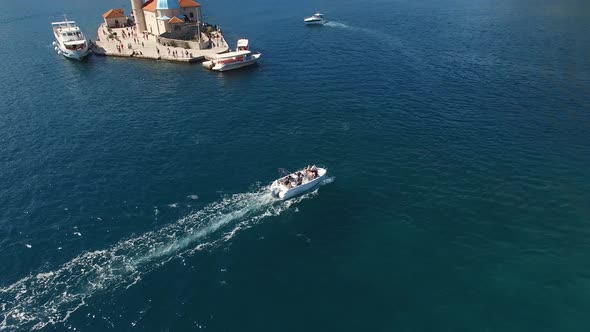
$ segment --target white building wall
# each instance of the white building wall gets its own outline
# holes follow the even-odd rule
[[[127,18],[125,17],[121,17],[119,18],[105,18],[104,20],[108,27],[110,28],[121,27],[127,22]],[[117,27],[117,23],[118,21],[118,25]]]
[[[157,10],[158,16],[158,17],[165,16],[172,18],[172,17],[177,16],[182,12],[182,9],[168,9],[164,10]],[[159,19],[159,30],[160,28],[159,34],[161,34],[165,32],[169,32],[172,29],[168,23],[168,21],[160,21]]]
[[[159,29],[158,22],[156,18],[156,12],[144,11],[144,16],[145,18],[147,31],[153,34],[159,35]]]
[[[172,29],[174,29],[165,21],[157,20],[157,17],[166,16],[171,18],[180,14],[184,14],[192,20],[198,22],[202,22],[202,15],[200,7],[195,7],[193,8],[170,9],[164,10],[156,10],[155,12],[145,11],[144,9],[144,16],[146,24],[146,30],[151,33],[155,35],[159,35]],[[190,17],[190,13],[193,13],[193,18]]]

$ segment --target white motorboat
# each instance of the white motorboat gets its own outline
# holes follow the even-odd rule
[[[322,25],[326,23],[327,22],[324,17],[323,14],[319,13],[317,13],[312,16],[307,18],[304,18],[304,23],[307,25]]]
[[[52,22],[52,27],[55,39],[53,45],[58,54],[63,55],[64,57],[78,60],[82,60],[90,52],[88,43],[80,29],[76,24],[75,21],[70,21],[66,18],[64,21],[58,22]]]
[[[298,195],[314,190],[321,184],[327,172],[328,169],[314,166],[310,168],[305,168],[296,172],[287,175],[274,181],[271,185],[270,188],[272,195],[282,200],[286,200]]]
[[[243,39],[238,40],[236,51],[220,54],[208,61],[203,62],[202,66],[211,70],[220,71],[226,71],[254,64],[261,57],[261,53],[252,53],[249,49],[249,44],[248,39],[243,38]]]

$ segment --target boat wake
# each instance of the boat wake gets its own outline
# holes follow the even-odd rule
[[[352,29],[354,28],[345,24],[333,21],[329,21],[325,23],[324,26],[336,28],[347,29]]]
[[[92,296],[130,287],[139,281],[146,274],[171,260],[192,255],[203,250],[212,250],[231,238],[239,231],[254,226],[267,217],[279,215],[293,205],[317,193],[308,194],[289,201],[278,201],[271,196],[267,186],[259,187],[252,192],[232,195],[210,204],[200,210],[158,230],[146,233],[140,236],[122,241],[107,249],[83,253],[53,271],[28,276],[9,286],[0,289],[0,330],[8,329],[12,330],[23,329],[37,330],[51,324],[64,322],[79,308],[85,305],[85,300]]]
[[[399,50],[404,48],[405,46],[403,42],[399,37],[380,31],[372,29],[362,27],[358,27],[349,25],[343,23],[332,21],[328,21],[323,25],[329,27],[356,31],[361,32],[380,42],[388,47],[394,47]]]

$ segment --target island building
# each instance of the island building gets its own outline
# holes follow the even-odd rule
[[[145,2],[142,0],[131,0],[132,14],[138,30],[140,32],[146,31],[155,35],[182,33],[187,27],[196,26],[202,23],[202,18],[201,5],[197,2],[193,0],[149,0]]]
[[[228,51],[229,47],[218,26],[213,26],[203,21],[202,16],[201,5],[194,0],[130,0],[131,8],[131,13],[128,17],[122,8],[111,9],[103,14],[104,22],[98,28],[97,39],[93,44],[93,52],[99,55],[171,60],[175,61],[190,62],[213,58],[220,54]]]
[[[105,25],[109,28],[119,28],[124,26],[128,23],[129,19],[124,13],[124,11],[121,7],[116,9],[112,9],[103,14],[103,18],[105,22]]]

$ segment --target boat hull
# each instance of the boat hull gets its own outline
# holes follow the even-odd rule
[[[77,60],[81,60],[85,57],[91,52],[89,47],[88,46],[87,42],[85,42],[85,44],[83,48],[77,49],[75,50],[67,49],[64,44],[63,44],[58,40],[57,40],[53,42],[53,44],[58,54],[62,55],[67,58]]]
[[[213,61],[207,61],[203,62],[202,66],[211,70],[223,72],[226,71],[238,69],[247,66],[255,64],[261,55],[259,52],[258,54],[254,54],[247,58],[242,61],[229,63],[226,64],[216,63]]]
[[[322,19],[320,20],[304,20],[304,23],[307,25],[324,25],[326,21]]]
[[[65,57],[69,59],[72,59],[80,61],[90,53],[90,50],[86,48],[87,49],[79,50],[74,50],[74,51],[61,48],[59,48],[59,53]]]
[[[272,194],[279,199],[283,200],[287,200],[300,195],[306,193],[313,191],[319,187],[327,173],[327,170],[323,168],[318,168],[318,177],[308,182],[292,188],[288,189],[283,185],[279,184],[279,180],[275,180],[271,185],[270,189]]]

